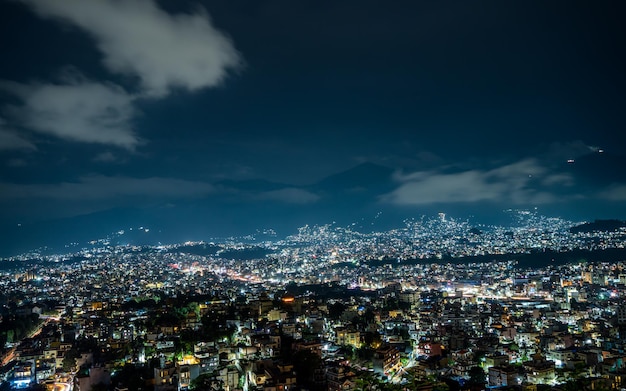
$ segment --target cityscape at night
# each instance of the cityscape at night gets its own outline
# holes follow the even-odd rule
[[[303,0],[0,0],[0,285],[0,391],[531,391],[626,390],[626,2],[543,1]]]
[[[337,390],[376,389],[472,389],[512,387],[558,389],[559,385],[600,389],[622,388],[621,337],[626,330],[626,261],[626,223],[615,220],[578,223],[540,215],[536,211],[509,210],[515,226],[475,226],[443,214],[406,221],[404,227],[382,232],[363,233],[333,224],[300,227],[295,234],[280,239],[271,231],[213,242],[189,242],[160,246],[113,244],[127,233],[124,229],[65,254],[28,253],[3,260],[1,278],[3,313],[3,377],[16,389],[37,383],[53,387],[175,390],[179,389],[272,390],[304,388]],[[137,232],[148,233],[150,228],[134,227]]]

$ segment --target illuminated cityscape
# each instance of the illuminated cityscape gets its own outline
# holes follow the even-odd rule
[[[6,259],[1,277],[3,312],[3,377],[12,387],[21,388],[37,383],[80,390],[102,387],[166,390],[195,389],[253,390],[298,389],[360,390],[368,387],[428,390],[516,386],[525,389],[567,386],[622,388],[623,338],[626,326],[626,263],[616,260],[625,258],[626,225],[611,231],[598,231],[595,224],[579,224],[525,210],[510,211],[519,223],[514,227],[478,226],[443,215],[406,221],[404,228],[364,234],[334,224],[300,228],[295,235],[257,242],[255,237],[230,238],[221,242],[198,242],[153,246],[112,246],[107,239],[91,241],[89,247],[70,254],[48,255],[27,254]]]
[[[0,391],[626,391],[626,1],[372,0],[0,0]]]

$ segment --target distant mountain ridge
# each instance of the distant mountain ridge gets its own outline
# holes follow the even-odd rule
[[[586,223],[572,227],[568,230],[572,233],[582,233],[599,232],[603,232],[616,231],[617,229],[626,227],[626,221],[619,220],[615,219],[610,219],[606,220],[596,220],[593,222]]]
[[[308,224],[321,224],[337,220],[345,222],[376,213],[378,195],[391,190],[393,169],[371,163],[364,163],[340,173],[332,175],[312,185],[298,186],[258,179],[238,181],[234,180],[224,180],[213,183],[219,191],[204,198],[134,207],[113,208],[82,215],[15,226],[0,225],[0,256],[10,256],[46,246],[63,251],[68,243],[81,243],[106,237],[113,232],[123,229],[127,231],[124,237],[115,239],[122,243],[126,240],[135,243],[172,243],[181,241],[247,235],[265,227],[278,229],[285,235],[293,233],[298,227]],[[301,194],[319,198],[313,203],[289,202],[275,195],[286,189],[296,192],[290,197],[297,197]],[[142,233],[130,232],[131,227],[136,229],[140,226],[148,227],[151,231]],[[343,208],[336,207],[343,204]]]
[[[373,187],[379,188],[392,183],[392,176],[394,169],[369,162],[365,162],[345,171],[332,175],[323,179],[309,188],[330,191],[348,191],[358,189],[367,189]]]
[[[275,229],[280,237],[293,234],[298,227],[335,222],[346,225],[354,223],[354,229],[371,230],[402,226],[403,219],[444,212],[458,216],[480,216],[490,219],[497,218],[499,213],[512,205],[473,202],[445,205],[399,206],[389,202],[382,202],[383,196],[392,192],[402,184],[394,178],[395,169],[369,162],[365,162],[349,169],[329,176],[309,185],[295,185],[256,179],[240,181],[226,179],[213,183],[217,191],[204,197],[105,210],[83,215],[16,226],[0,223],[0,256],[9,256],[26,252],[46,245],[63,250],[68,243],[81,243],[105,237],[115,231],[143,226],[149,228],[149,232],[128,232],[121,240],[150,244],[183,242],[189,240],[206,240],[213,237],[244,236],[266,228]],[[555,186],[555,195],[566,194],[572,190],[593,192],[599,184],[609,183],[611,177],[626,181],[626,173],[610,174],[607,170],[618,170],[617,164],[626,163],[626,158],[598,152],[575,159],[574,163],[563,163],[551,169],[551,173],[563,173],[574,177],[581,185],[575,189],[564,186]],[[559,203],[550,206],[550,213],[581,221],[587,219],[567,215],[571,210],[584,212],[588,215],[605,217],[585,209],[585,204],[566,205]],[[600,223],[575,229],[614,229],[615,224]]]

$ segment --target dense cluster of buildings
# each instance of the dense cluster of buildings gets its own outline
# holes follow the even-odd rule
[[[397,255],[403,244],[394,234],[369,234],[361,238],[349,230],[328,227],[304,228],[295,236],[279,242],[254,245],[273,251],[269,256],[244,261],[186,250],[195,244],[150,247],[104,246],[69,255],[46,257],[36,263],[2,272],[0,279],[0,333],[2,345],[1,379],[17,389],[39,384],[81,391],[98,389],[174,391],[188,389],[288,391],[298,389],[358,390],[389,389],[423,390],[501,387],[529,390],[577,384],[596,388],[621,389],[626,375],[626,263],[583,261],[525,269],[515,260],[483,263],[403,262],[420,254],[413,243],[412,257]],[[534,228],[485,233],[440,216],[438,220],[407,227],[416,242],[429,243],[438,235],[441,240],[427,251],[452,253],[464,246],[479,251],[520,253],[531,248],[578,248],[591,244],[616,248],[624,245],[623,232],[572,234],[558,221],[533,219]],[[26,318],[38,320],[25,338],[15,338]],[[230,242],[214,246],[232,251],[249,248],[250,244]],[[386,262],[368,262],[372,254],[387,255]],[[494,248],[483,248],[487,236]],[[499,234],[512,240],[498,241]]]

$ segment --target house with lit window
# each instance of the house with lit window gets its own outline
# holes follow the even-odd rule
[[[488,379],[489,387],[502,387],[518,385],[522,384],[522,380],[519,373],[517,368],[511,365],[504,365],[502,366],[494,366],[489,369],[488,375]]]
[[[397,371],[400,367],[400,354],[396,348],[389,345],[387,345],[380,348],[376,351],[372,360],[373,364],[373,368],[375,372],[383,374],[388,374]]]

